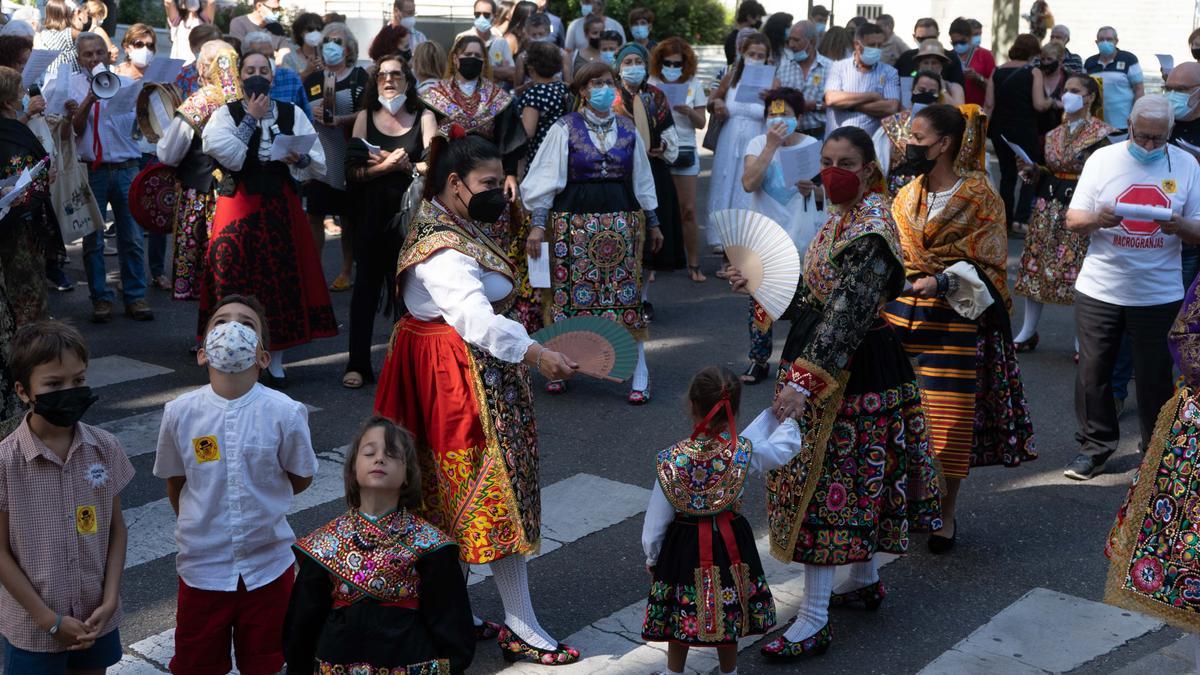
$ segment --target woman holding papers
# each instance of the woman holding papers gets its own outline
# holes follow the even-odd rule
[[[745,150],[742,188],[752,195],[750,209],[767,216],[781,225],[789,234],[803,257],[811,239],[825,219],[823,196],[813,180],[818,175],[820,142],[795,130],[805,111],[803,93],[793,88],[780,88],[766,92],[765,100],[767,133],[751,140]],[[747,384],[756,384],[769,376],[768,362],[772,351],[772,320],[756,301],[751,300],[749,323],[751,346],[749,354],[750,366],[740,379]]]
[[[882,304],[902,292],[904,277],[900,240],[885,199],[870,137],[859,127],[841,127],[828,134],[821,151],[821,177],[831,213],[808,247],[797,294],[785,316],[792,323],[781,362],[779,382],[772,410],[779,419],[798,418],[804,431],[803,450],[786,465],[767,476],[770,553],[779,560],[804,564],[805,589],[799,612],[788,630],[761,649],[766,656],[783,660],[824,652],[830,646],[829,607],[855,604],[877,610],[885,596],[873,556],[879,552],[902,554],[908,550],[910,533],[941,526],[937,476],[924,431],[926,423],[913,371],[898,339],[879,315]],[[849,581],[835,591],[833,580],[837,565],[850,565]],[[730,270],[735,291],[746,283],[739,270]]]
[[[421,109],[414,76],[400,54],[383,56],[371,70],[365,95],[366,109],[358,113],[346,159],[346,173],[349,181],[361,184],[364,201],[362,217],[355,241],[356,278],[352,294],[350,316],[349,361],[341,383],[348,388],[356,388],[375,380],[371,359],[371,339],[376,311],[381,307],[396,319],[394,273],[405,232],[399,219],[408,189],[414,179],[414,168],[424,154],[419,121]]]
[[[742,77],[748,68],[765,69],[770,46],[768,39],[760,33],[752,33],[743,38],[739,50],[739,59],[723,78],[707,104],[715,120],[722,122],[714,155],[708,202],[708,214],[725,209],[749,208],[750,194],[740,188],[744,163],[744,151],[750,140],[763,133],[764,105],[757,90],[738,96],[741,89],[750,89],[742,84]],[[723,250],[721,242],[716,239],[716,228],[710,225],[707,229],[708,244],[716,251]],[[769,88],[773,77],[766,80],[768,85],[760,89]]]
[[[1026,298],[1023,324],[1020,332],[1014,339],[1016,352],[1031,351],[1037,347],[1039,339],[1037,328],[1044,304],[1074,305],[1076,278],[1088,249],[1089,237],[1068,230],[1065,225],[1065,214],[1085,161],[1095,149],[1109,144],[1107,136],[1116,132],[1103,121],[1101,92],[1096,81],[1089,76],[1076,75],[1067,78],[1062,98],[1065,114],[1063,123],[1049,132],[1044,141],[1045,166],[1028,164],[1018,159],[1021,180],[1036,187],[1038,197],[1026,238],[1014,292]]]
[[[931,445],[946,483],[943,526],[930,537],[929,549],[936,554],[952,550],[956,540],[955,501],[961,483],[971,467],[1001,464],[1011,467],[1036,458],[1032,426],[1011,337],[1006,269],[1007,242],[1002,201],[983,171],[985,117],[974,104],[965,106],[969,117],[954,106],[939,104],[924,108],[914,117],[906,154],[919,177],[900,189],[892,207],[903,245],[904,262],[911,284],[907,293],[886,306],[885,315],[915,360],[929,423]]]
[[[268,98],[273,75],[272,63],[260,54],[248,54],[241,67],[244,98],[216,109],[202,133],[202,149],[217,162],[223,174],[203,273],[199,327],[205,326],[212,308],[221,298],[233,293],[255,296],[267,309],[271,380],[278,385],[284,384],[283,351],[318,338],[337,335],[337,326],[317,253],[297,192],[296,182],[316,178],[324,173],[324,154],[311,122],[294,105]],[[311,141],[308,151],[280,153],[273,145],[280,139],[294,141],[297,148]]]
[[[629,404],[642,405],[650,401],[649,377],[643,344],[649,333],[643,313],[643,245],[657,253],[663,242],[655,209],[658,205],[648,151],[632,119],[615,112],[616,80],[612,68],[602,63],[586,63],[577,70],[572,84],[573,93],[587,105],[581,110],[566,114],[549,130],[520,188],[526,209],[532,212],[531,231],[527,240],[527,253],[540,256],[542,242],[548,242],[551,259],[551,287],[544,296],[543,306],[547,325],[573,316],[599,316],[626,327],[638,343],[639,356],[628,397]],[[565,392],[565,382],[551,379],[546,388],[551,393]]]
[[[533,341],[520,324],[505,317],[513,298],[515,270],[506,255],[484,231],[483,224],[496,221],[506,206],[503,190],[506,174],[497,147],[453,124],[448,144],[440,136],[430,150],[431,167],[423,200],[401,253],[397,275],[407,313],[396,325],[376,393],[376,413],[403,425],[415,435],[422,472],[422,516],[456,541],[463,564],[490,564],[504,608],[505,626],[475,619],[475,639],[496,637],[507,662],[528,658],[550,666],[578,661],[580,652],[554,640],[542,629],[532,608],[525,555],[538,550],[541,525],[538,446],[530,381],[530,368],[550,379],[570,378],[577,364]]]
[[[237,53],[229,44],[222,41],[210,41],[201,48],[197,62],[198,74],[204,85],[181,104],[156,147],[157,157],[162,163],[175,167],[181,190],[176,211],[173,264],[174,272],[173,295],[176,300],[199,300],[208,238],[217,204],[216,182],[212,174],[217,162],[202,150],[202,134],[216,111],[243,98]],[[203,331],[206,323],[201,322],[196,330]]]

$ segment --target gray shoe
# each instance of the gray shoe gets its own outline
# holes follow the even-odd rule
[[[1064,475],[1069,478],[1082,481],[1090,479],[1104,472],[1106,461],[1102,459],[1098,459],[1086,454],[1079,454],[1068,464],[1064,471]]]

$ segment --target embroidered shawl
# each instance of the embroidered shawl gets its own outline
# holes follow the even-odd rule
[[[1095,145],[1106,142],[1108,135],[1115,133],[1115,129],[1096,117],[1089,116],[1073,134],[1065,122],[1047,133],[1045,140],[1045,165],[1051,172],[1077,174],[1081,172],[1089,150]]]
[[[668,501],[677,512],[699,516],[715,514],[731,508],[736,509],[748,474],[752,445],[749,440],[739,437],[735,452],[728,438],[728,433],[715,438],[682,441],[660,452],[657,458],[657,474],[659,484]]]
[[[190,96],[180,105],[175,114],[180,116],[194,129],[197,134],[201,133],[213,113],[219,108],[227,104],[241,99],[243,95],[237,53],[230,45],[219,49],[207,64],[196,65],[203,74],[204,85]]]
[[[440,133],[448,136],[451,123],[458,123],[470,133],[478,134],[495,142],[495,120],[512,102],[512,96],[489,79],[479,78],[474,95],[467,96],[459,87],[456,79],[438,80],[422,97],[422,101],[437,114]]]
[[[455,250],[476,260],[484,269],[502,274],[510,280],[515,280],[515,269],[502,250],[475,226],[457,217],[430,201],[425,199],[410,226],[410,230],[399,257],[397,271],[397,277],[410,267],[423,262],[435,253],[447,248]]]
[[[882,194],[875,192],[865,196],[852,210],[833,212],[815,236],[804,257],[802,278],[806,287],[820,302],[824,303],[838,282],[837,259],[848,246],[862,237],[870,235],[879,235],[899,263],[903,260],[900,237]]]

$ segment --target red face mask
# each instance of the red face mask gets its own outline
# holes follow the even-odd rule
[[[858,195],[860,184],[860,179],[857,173],[838,167],[829,166],[823,169],[820,174],[821,180],[827,197],[831,203],[840,205],[853,201]]]

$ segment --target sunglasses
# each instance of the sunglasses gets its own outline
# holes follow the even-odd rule
[[[681,67],[685,64],[683,60],[673,61],[675,60],[666,60],[664,59],[661,64],[665,67]]]
[[[323,39],[323,44],[334,43],[339,45],[343,45],[343,40],[341,37],[337,37],[331,36],[332,37],[327,37]]]
[[[474,15],[475,18],[479,18],[481,17],[491,19],[493,14],[489,12],[475,12]]]
[[[395,70],[388,70],[386,71],[380,71],[377,75],[377,79],[382,80],[397,80],[404,81],[404,75],[403,71]]]
[[[155,51],[156,45],[154,41],[135,40],[130,44],[135,48],[147,48],[151,51]]]

